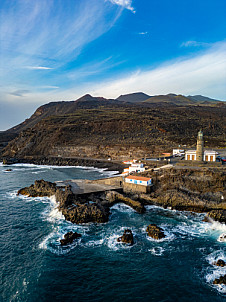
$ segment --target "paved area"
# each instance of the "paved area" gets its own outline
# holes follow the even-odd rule
[[[58,181],[55,183],[59,186],[62,186],[71,185],[73,193],[76,194],[84,194],[97,192],[101,192],[105,191],[112,190],[120,189],[120,187],[101,184],[92,183],[92,181],[81,179],[77,179],[79,180],[74,180]]]

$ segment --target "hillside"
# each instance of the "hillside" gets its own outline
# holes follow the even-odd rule
[[[138,93],[133,93],[124,95],[120,95],[116,100],[120,101],[121,102],[137,103],[142,102],[150,98],[150,96],[146,94],[141,92],[136,92]]]
[[[179,145],[195,146],[197,133],[202,127],[205,137],[205,147],[226,147],[226,106],[221,107],[195,106],[181,107],[177,106],[147,107],[132,105],[106,100],[95,100],[91,99],[86,102],[82,102],[82,107],[73,107],[70,101],[69,105],[76,109],[70,112],[65,103],[60,103],[61,112],[67,112],[63,114],[59,114],[60,110],[56,111],[56,105],[52,104],[54,109],[57,114],[49,116],[41,120],[34,126],[23,131],[4,149],[3,156],[8,157],[19,157],[19,158],[39,156],[82,157],[89,157],[122,159],[130,157],[139,157],[150,156],[154,154],[158,154],[164,150],[170,150],[175,146]],[[88,109],[88,106],[93,107]],[[43,108],[43,115],[45,111]]]
[[[200,95],[196,95],[192,96],[188,95],[190,96],[187,96],[187,98],[191,99],[191,100],[200,102],[201,104],[201,102],[204,103],[214,103],[218,102],[217,103],[221,101],[215,99],[211,99],[211,98]]]
[[[18,133],[28,128],[32,127],[36,124],[43,119],[48,117],[49,116],[55,116],[67,114],[71,114],[77,110],[83,108],[83,109],[88,108],[96,108],[100,106],[107,106],[110,104],[118,104],[118,102],[114,100],[110,100],[100,97],[92,97],[91,95],[87,94],[80,98],[75,101],[67,101],[51,102],[47,104],[40,106],[31,117],[27,119],[23,122],[16,126],[6,131],[7,132],[14,133]]]

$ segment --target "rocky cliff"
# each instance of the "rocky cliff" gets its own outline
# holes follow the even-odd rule
[[[85,157],[124,159],[126,157],[140,157],[151,156],[165,150],[171,150],[173,146],[180,144],[184,144],[192,146],[196,145],[196,136],[199,129],[202,128],[205,135],[205,146],[213,147],[222,147],[226,146],[226,106],[220,107],[190,106],[162,105],[159,107],[154,105],[146,107],[143,103],[135,104],[86,96],[75,102],[69,102],[51,103],[39,108],[31,119],[21,126],[14,129],[16,131],[24,129],[3,151],[3,156],[23,158],[38,156]]]

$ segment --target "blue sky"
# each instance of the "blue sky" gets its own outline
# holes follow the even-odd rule
[[[123,0],[0,0],[0,130],[6,129],[22,121],[31,115],[38,106],[51,101],[64,100],[73,100],[87,93],[97,96],[103,96],[109,98],[115,98],[122,94],[141,91],[151,95],[173,93],[188,95],[200,94],[222,100],[226,100],[226,22],[225,18],[226,6],[225,0]]]

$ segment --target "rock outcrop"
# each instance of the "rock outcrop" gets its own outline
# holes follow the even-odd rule
[[[125,244],[133,245],[134,241],[132,231],[129,229],[125,229],[123,235],[117,239],[118,242],[127,243]]]
[[[148,226],[146,230],[148,235],[148,236],[153,238],[154,239],[158,240],[162,239],[166,237],[162,228],[159,227],[155,224],[151,224],[149,225]]]
[[[225,242],[226,242],[226,233],[224,233],[220,235],[218,239],[218,241]]]
[[[207,216],[213,219],[222,223],[226,223],[226,210],[214,210],[210,211],[207,215],[209,215]]]
[[[140,213],[144,213],[145,211],[144,205],[140,202],[136,200],[134,200],[119,193],[115,191],[110,191],[106,193],[106,200],[112,205],[119,202],[122,202],[134,209],[136,212]]]
[[[100,204],[96,203],[91,203],[87,200],[80,200],[72,191],[70,185],[63,187],[57,187],[55,183],[50,182],[42,180],[36,180],[34,185],[20,189],[17,194],[25,195],[31,197],[40,197],[56,195],[56,199],[59,204],[58,207],[59,209],[65,217],[65,219],[74,223],[86,223],[93,222],[102,223],[107,222],[110,213],[109,208],[105,207]]]
[[[57,184],[42,180],[36,180],[34,184],[29,187],[27,187],[23,188],[18,191],[17,195],[24,195],[30,197],[38,197],[51,196],[55,194],[57,190],[57,189],[56,185]]]
[[[226,275],[222,276],[220,276],[220,277],[215,279],[213,282],[213,284],[218,284],[216,285],[222,284],[226,285]]]
[[[155,204],[164,207],[184,211],[189,211],[201,213],[205,212],[208,213],[206,221],[211,222],[211,218],[222,223],[226,223],[226,192],[225,188],[226,184],[226,172],[224,167],[220,167],[204,168],[204,167],[196,169],[192,168],[180,168],[160,169],[154,176],[152,171],[142,173],[142,176],[148,177],[152,177],[154,185],[153,190],[150,194],[140,194],[139,199],[146,204]]]
[[[214,265],[222,267],[226,266],[226,264],[224,260],[220,259],[217,260],[217,261],[213,263]]]
[[[74,240],[81,237],[81,233],[80,235],[79,233],[70,231],[71,232],[69,232],[64,235],[64,239],[61,239],[60,242],[62,246],[67,245],[73,243]]]
[[[62,213],[65,217],[65,219],[72,222],[77,224],[93,222],[100,223],[104,223],[108,221],[108,218],[110,213],[108,209],[99,204],[95,204],[95,203],[91,204],[87,203],[81,204],[76,202],[72,204],[74,206],[62,208]]]

